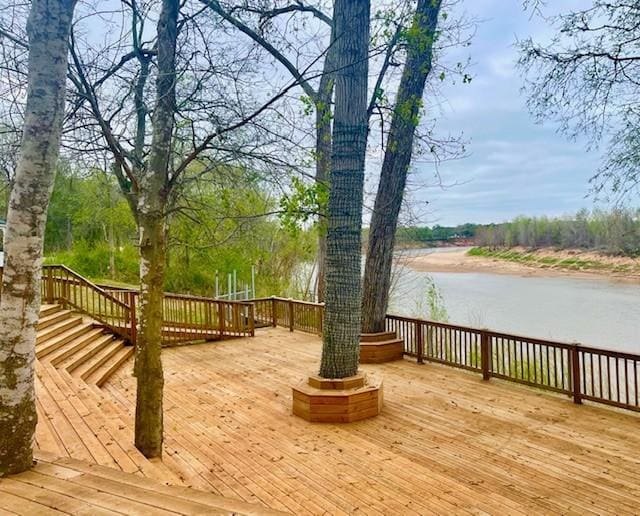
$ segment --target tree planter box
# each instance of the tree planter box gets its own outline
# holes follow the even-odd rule
[[[325,379],[318,376],[311,376],[308,380],[293,388],[293,414],[311,422],[351,422],[363,420],[378,415],[382,409],[383,397],[382,378],[370,373],[358,375],[341,379]]]
[[[383,332],[379,333],[365,333],[361,335],[360,346],[360,363],[383,363],[402,359],[404,351],[404,344],[403,340],[398,338],[395,332]]]

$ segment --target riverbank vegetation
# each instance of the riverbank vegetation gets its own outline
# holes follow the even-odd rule
[[[577,271],[631,275],[640,275],[640,263],[637,259],[625,257],[614,257],[592,252],[583,252],[579,250],[529,249],[520,247],[512,248],[502,248],[474,247],[467,252],[468,256],[494,259],[521,264],[522,265],[544,269],[557,269],[571,271]]]
[[[595,210],[591,211],[583,210],[572,216],[554,218],[544,217],[519,217],[510,222],[478,227],[474,239],[477,245],[482,246],[511,248],[517,246],[532,248],[578,249],[595,251],[610,255],[633,256],[640,256],[640,210],[624,209],[616,209],[609,211]]]

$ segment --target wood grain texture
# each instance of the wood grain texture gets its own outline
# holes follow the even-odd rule
[[[478,375],[431,364],[419,366],[408,360],[388,364],[360,366],[366,371],[378,371],[384,379],[385,405],[382,414],[371,420],[348,424],[312,424],[291,415],[292,387],[318,366],[322,341],[318,337],[279,329],[259,330],[255,338],[163,350],[166,373],[166,425],[165,464],[188,484],[297,514],[409,514],[414,513],[489,514],[634,514],[640,497],[639,416],[594,406],[574,406],[571,399],[500,381],[483,382]],[[104,393],[117,405],[124,424],[132,425],[134,383],[128,368],[121,368],[104,384]]]

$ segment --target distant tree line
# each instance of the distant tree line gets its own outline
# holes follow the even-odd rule
[[[556,218],[542,217],[519,217],[510,222],[499,224],[479,226],[475,232],[475,241],[477,245],[494,247],[499,246],[506,247],[521,246],[529,248],[546,247],[584,249],[594,250],[610,254],[633,256],[640,255],[640,209],[617,209],[610,211],[595,210],[590,212],[586,210],[579,211],[576,215]]]
[[[480,224],[466,223],[458,226],[445,226],[435,225],[431,227],[425,226],[421,227],[417,226],[405,227],[398,228],[397,239],[397,243],[401,245],[420,243],[424,244],[449,241],[463,239],[473,239],[478,229],[482,227]]]

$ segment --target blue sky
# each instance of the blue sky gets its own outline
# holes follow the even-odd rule
[[[438,123],[439,132],[463,133],[468,142],[468,158],[441,164],[439,171],[443,184],[451,186],[444,189],[415,187],[410,194],[415,204],[424,206],[428,200],[428,214],[422,210],[421,223],[450,225],[468,222],[499,222],[521,215],[560,215],[594,207],[594,200],[589,195],[589,178],[595,173],[600,161],[598,151],[587,152],[585,142],[574,142],[557,133],[557,127],[552,121],[538,126],[527,112],[521,74],[515,67],[517,52],[513,42],[532,35],[537,41],[547,41],[552,33],[551,28],[540,18],[522,10],[522,0],[466,0],[460,4],[470,16],[480,20],[472,45],[461,54],[471,56],[473,81],[468,85],[444,83],[442,115]],[[414,162],[414,185],[423,184],[433,176],[433,164]],[[574,7],[585,6],[586,1],[554,0],[553,9],[565,12]]]

